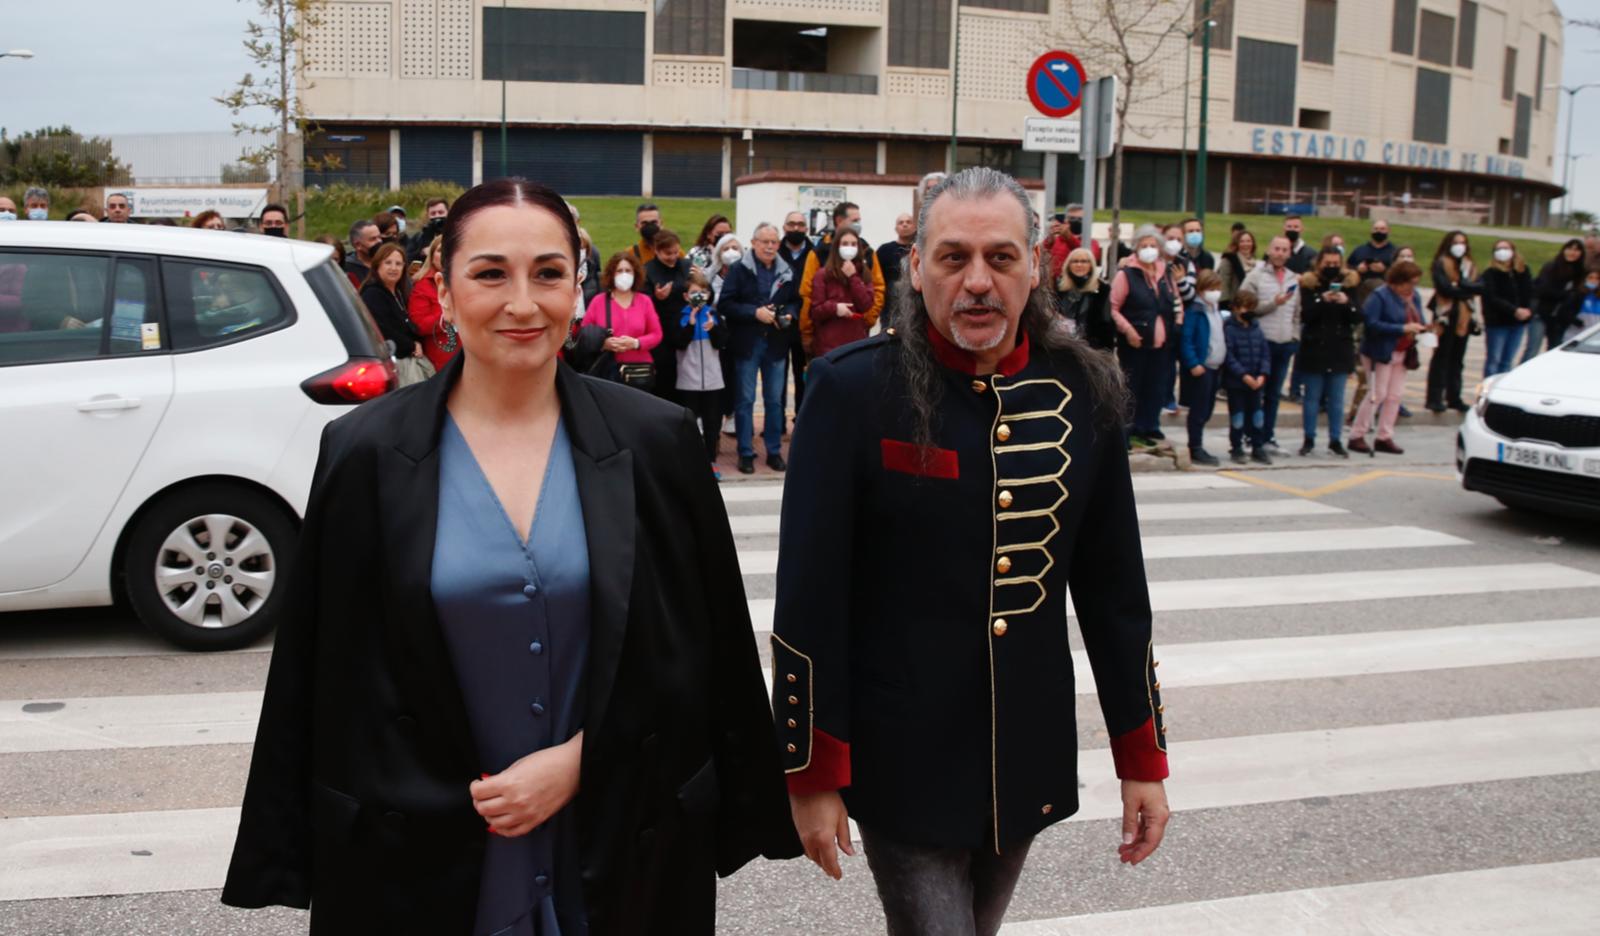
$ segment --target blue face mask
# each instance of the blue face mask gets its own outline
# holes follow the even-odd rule
[[[1587,291],[1595,291],[1597,287],[1595,283],[1587,281],[1586,280],[1582,287]]]
[[[38,221],[48,220],[48,209],[40,208],[33,208],[28,210],[27,214],[29,220]]]
[[[1185,242],[1191,248],[1198,248],[1202,246],[1203,242],[1203,233],[1196,231],[1194,232],[1188,232],[1185,236]]]
[[[0,221],[16,221],[17,217],[16,213],[11,211],[0,211]]]

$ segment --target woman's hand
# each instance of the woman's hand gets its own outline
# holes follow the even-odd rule
[[[1418,322],[1408,322],[1403,325],[1404,334],[1409,335],[1414,335],[1424,330],[1427,327]]]
[[[640,345],[639,339],[629,336],[614,336],[607,339],[603,345],[603,349],[614,353],[637,349]]]
[[[1131,348],[1138,349],[1142,347],[1143,341],[1136,329],[1129,328],[1124,334],[1125,339]]]
[[[848,318],[854,315],[853,309],[851,303],[845,302],[836,303],[836,315],[841,318]]]
[[[835,880],[843,878],[836,850],[842,850],[846,855],[854,856],[855,852],[851,843],[847,811],[840,795],[836,790],[810,794],[790,795],[792,817],[807,857]]]
[[[578,792],[583,733],[579,733],[567,743],[526,755],[499,774],[489,775],[469,785],[474,808],[487,822],[492,831],[504,837],[517,837],[526,834],[544,823],[568,804]]]
[[[1521,322],[1529,320],[1532,315],[1532,310],[1525,308],[1519,308],[1515,310],[1515,317],[1517,321]]]
[[[1191,369],[1190,372],[1193,377],[1202,377],[1207,369],[1202,365],[1197,365]]]
[[[1121,796],[1123,803],[1123,815],[1122,844],[1118,847],[1119,861],[1134,866],[1147,858],[1160,846],[1170,814],[1163,783],[1159,781],[1148,782],[1125,780],[1121,784]]]
[[[847,278],[855,276],[859,269],[853,261],[844,261],[841,265],[840,269],[842,274]]]

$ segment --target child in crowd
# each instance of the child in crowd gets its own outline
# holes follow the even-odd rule
[[[1203,447],[1203,429],[1213,413],[1217,392],[1220,368],[1225,364],[1227,353],[1224,320],[1228,313],[1221,312],[1222,280],[1214,270],[1200,270],[1196,280],[1197,302],[1183,321],[1179,351],[1186,397],[1190,406],[1187,421],[1188,443],[1193,464],[1214,467],[1220,461]]]
[[[704,268],[692,267],[687,275],[685,290],[686,305],[672,330],[677,362],[676,387],[683,403],[699,420],[708,458],[714,475],[720,480],[721,476],[715,466],[718,454],[724,378],[719,351],[726,343],[727,325],[711,305],[711,284]]]
[[[1596,324],[1600,324],[1600,267],[1591,266],[1586,273],[1580,296],[1575,297],[1575,316],[1571,319],[1572,323],[1563,336],[1563,340],[1570,340],[1583,331]]]
[[[1273,464],[1265,449],[1263,390],[1270,367],[1270,351],[1265,337],[1255,320],[1259,299],[1252,289],[1240,289],[1234,296],[1231,317],[1225,325],[1225,383],[1230,419],[1230,446],[1233,463],[1240,464],[1247,462],[1242,441],[1248,436],[1252,451],[1249,459],[1264,465]]]

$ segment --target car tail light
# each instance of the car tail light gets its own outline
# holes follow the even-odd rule
[[[392,362],[375,358],[353,358],[344,364],[309,378],[301,384],[302,390],[318,404],[358,404],[374,398],[397,387],[397,376]]]

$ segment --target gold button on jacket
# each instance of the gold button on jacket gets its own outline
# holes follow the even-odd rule
[[[1011,438],[1012,432],[1009,426],[1002,424],[997,428],[996,435],[999,441],[1003,442],[1007,441]]]
[[[1001,556],[996,563],[996,568],[998,572],[1002,574],[1007,573],[1012,569],[1012,562],[1010,558],[1005,556]]]
[[[1006,620],[1002,618],[995,621],[992,628],[994,635],[998,637],[1004,636],[1008,629],[1008,624]]]
[[[998,497],[998,503],[1001,508],[1008,508],[1012,506],[1014,499],[1011,491],[1001,491]]]

